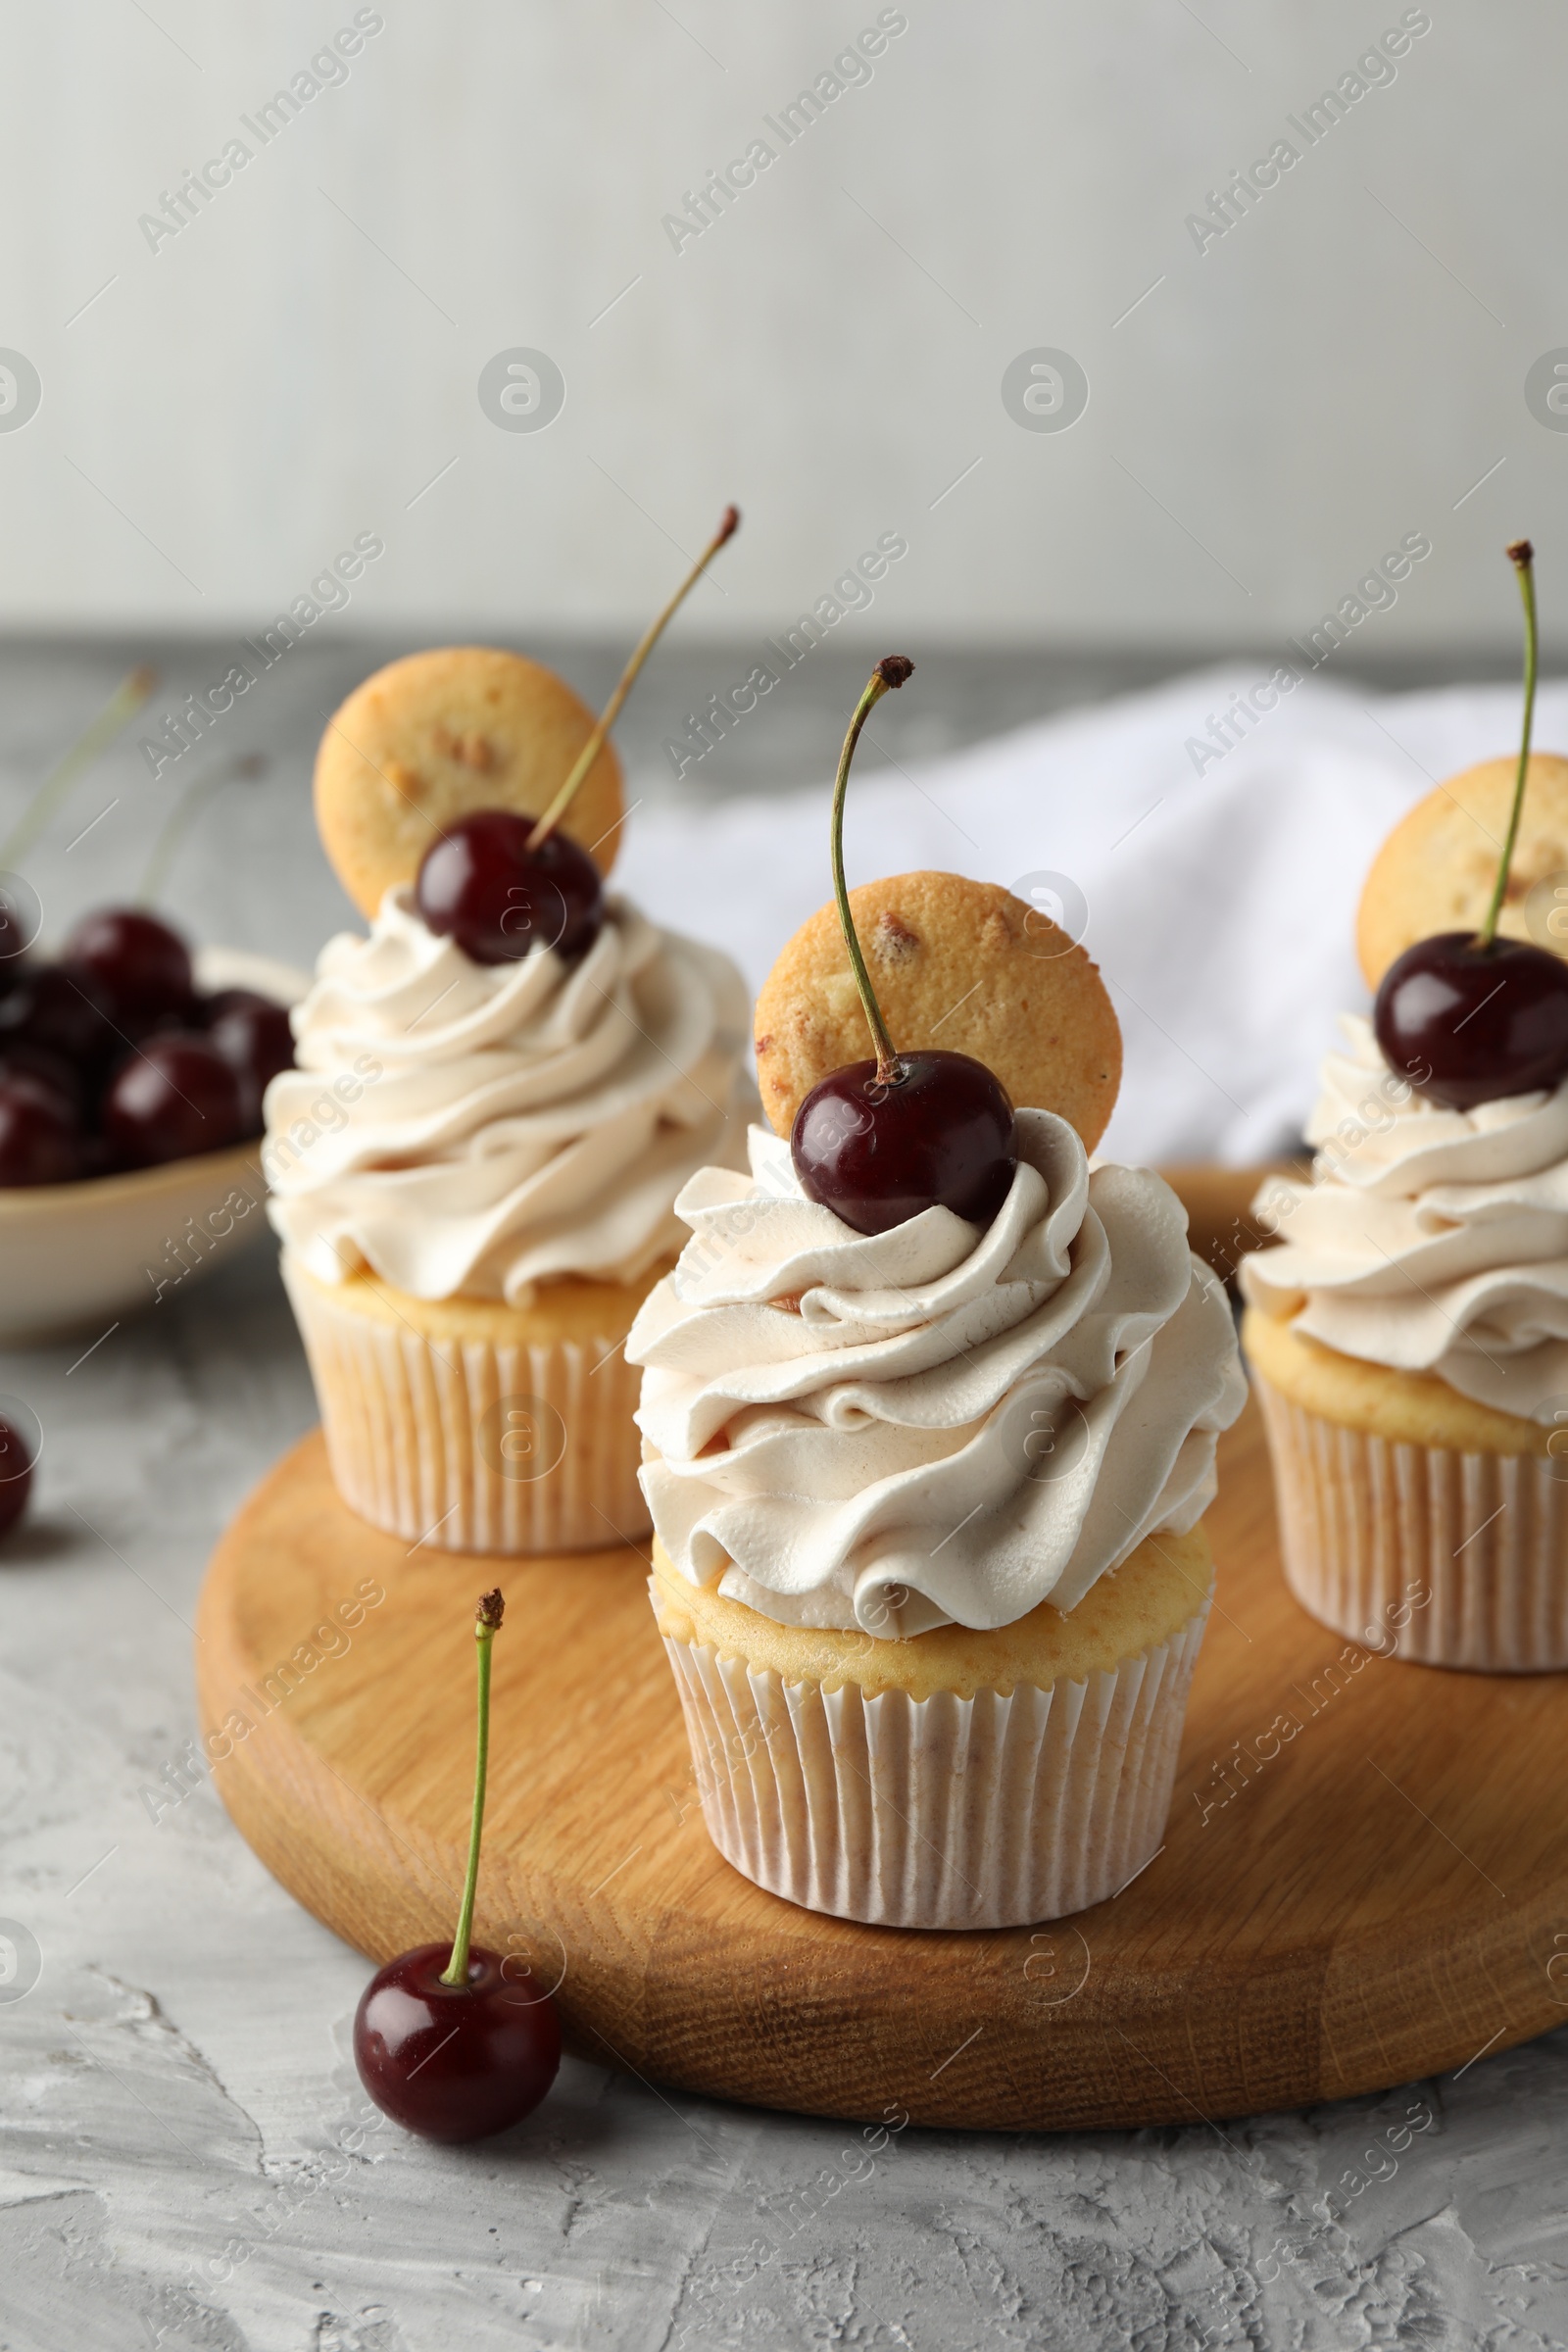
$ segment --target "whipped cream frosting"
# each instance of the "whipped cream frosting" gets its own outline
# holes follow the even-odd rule
[[[1248,1300],[1275,1315],[1297,1315],[1295,1328],[1347,1354],[1398,1370],[1436,1373],[1460,1395],[1516,1415],[1552,1423],[1568,1406],[1568,1084],[1458,1110],[1422,1099],[1386,1064],[1366,1017],[1342,1018],[1346,1052],[1327,1055],[1307,1140],[1317,1148],[1312,1182],[1274,1178],[1258,1194],[1253,1212],[1282,1245],[1245,1258],[1240,1276]]]
[[[1018,1113],[1019,1161],[1007,1199],[986,1230],[936,1206],[882,1236],[862,1237],[801,1191],[785,1140],[751,1131],[751,1179],[710,1167],[692,1178],[675,1205],[693,1234],[674,1268],[644,1301],[625,1350],[645,1371],[639,1419],[649,1450],[642,1479],[658,1534],[678,1571],[781,1622],[901,1638],[951,1622],[986,1629],[1012,1623],[1047,1598],[1065,1611],[1152,1533],[1188,1531],[1214,1494],[1216,1435],[1240,1413],[1246,1394],[1224,1291],[1189,1251],[1183,1206],[1155,1173],[1107,1165],[1092,1174],[1078,1134],[1053,1112]]]
[[[686,1239],[672,1203],[688,1177],[709,1163],[739,1167],[758,1096],[745,1067],[749,1007],[744,979],[724,955],[652,924],[625,901],[611,897],[599,938],[575,963],[540,948],[519,960],[485,966],[424,925],[409,887],[388,891],[368,938],[342,933],[321,950],[314,987],[292,1015],[298,1067],[274,1077],[265,1098],[271,1222],[311,1271],[330,1282],[367,1268],[418,1298],[474,1296],[526,1305],[538,1284],[566,1275],[632,1282]]]

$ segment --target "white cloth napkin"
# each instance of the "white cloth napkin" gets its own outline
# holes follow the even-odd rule
[[[1088,904],[1084,941],[1109,984],[1125,1036],[1122,1096],[1100,1155],[1132,1163],[1210,1159],[1245,1165],[1295,1147],[1316,1096],[1318,1062],[1335,1042],[1335,1014],[1367,1006],[1351,942],[1355,907],[1369,860],[1396,820],[1439,779],[1517,746],[1521,700],[1516,686],[1465,687],[1389,697],[1308,678],[1200,775],[1187,744],[1262,673],[1258,664],[1203,670],[1147,692],[1021,729],[950,758],[899,768],[876,764],[874,717],[849,794],[845,851],[851,882],[929,866],[1017,886],[1026,876],[1063,875]],[[758,990],[785,940],[830,894],[827,819],[837,741],[823,742],[821,781],[803,791],[643,809],[634,820],[615,879],[657,919],[725,948]],[[1568,749],[1568,681],[1542,687],[1534,740],[1540,750]]]

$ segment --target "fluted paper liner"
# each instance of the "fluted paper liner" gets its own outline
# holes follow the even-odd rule
[[[1568,1484],[1552,1474],[1565,1466],[1540,1455],[1508,1455],[1397,1443],[1307,1411],[1253,1369],[1274,1465],[1284,1569],[1290,1588],[1304,1607],[1325,1625],[1384,1654],[1432,1665],[1494,1672],[1542,1671],[1568,1667]]]
[[[482,1339],[429,1338],[412,1326],[394,1326],[337,1303],[324,1285],[295,1279],[285,1251],[284,1278],[310,1359],[334,1482],[348,1506],[377,1528],[442,1550],[517,1555],[604,1547],[645,1537],[651,1524],[637,1477],[641,1442],[633,1419],[641,1379],[613,1340],[501,1346]],[[559,1458],[537,1476],[528,1474],[545,1456],[537,1450],[510,1462],[497,1437],[508,1398],[528,1401],[531,1446],[543,1430],[564,1441]]]
[[[684,1710],[706,1827],[722,1856],[754,1883],[805,1908],[871,1924],[917,1929],[985,1929],[1040,1923],[1076,1912],[1114,1894],[1158,1850],[1167,1818],[1187,1697],[1208,1612],[1204,1604],[1169,1641],[1085,1682],[917,1699],[896,1690],[867,1698],[854,1682],[830,1693],[810,1680],[791,1684],[706,1645],[663,1637]]]

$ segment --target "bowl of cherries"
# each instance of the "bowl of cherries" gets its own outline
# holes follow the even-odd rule
[[[0,1345],[64,1337],[159,1299],[265,1228],[259,1142],[265,1086],[294,1055],[287,1009],[308,987],[308,977],[270,959],[215,948],[193,952],[175,929],[141,907],[105,907],[85,916],[52,957],[24,949],[15,916],[0,909]]]

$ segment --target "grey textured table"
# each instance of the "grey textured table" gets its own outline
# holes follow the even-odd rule
[[[1070,2138],[898,2133],[874,2155],[855,2128],[710,2105],[569,2060],[547,2105],[514,2135],[471,2151],[437,2151],[374,2124],[352,2070],[347,2032],[367,1969],[267,1877],[199,1777],[181,1803],[148,1799],[192,1734],[190,1618],[211,1544],[255,1479],[314,1418],[310,1383],[268,1249],[125,1325],[82,1362],[79,1346],[0,1358],[0,1389],[26,1396],[46,1432],[34,1512],[0,1556],[0,1911],[37,1939],[39,1972],[23,1999],[0,1997],[0,2352],[130,2352],[139,2344],[260,2352],[441,2352],[516,2345],[655,2348],[858,2346],[947,2352],[989,2346],[1535,2347],[1568,2342],[1568,2032],[1375,2100],[1249,2122]],[[304,781],[320,713],[382,649],[306,657],[232,749],[267,743],[276,764],[182,852],[171,903],[206,936],[307,959],[343,906],[312,845]],[[104,766],[29,864],[52,915],[127,888],[170,795],[150,793],[128,748]],[[136,648],[0,652],[0,825],[21,806],[28,780]],[[960,740],[1161,668],[1015,659],[953,664],[954,692],[918,748]],[[850,673],[814,684],[711,788],[798,778],[839,721]],[[628,743],[639,785],[658,792],[659,712]],[[176,692],[207,674],[211,651],[165,649],[166,675]],[[717,668],[696,654],[665,687],[673,706]],[[608,653],[564,662],[591,693],[612,668]],[[72,849],[76,831],[117,795],[122,804]]]

